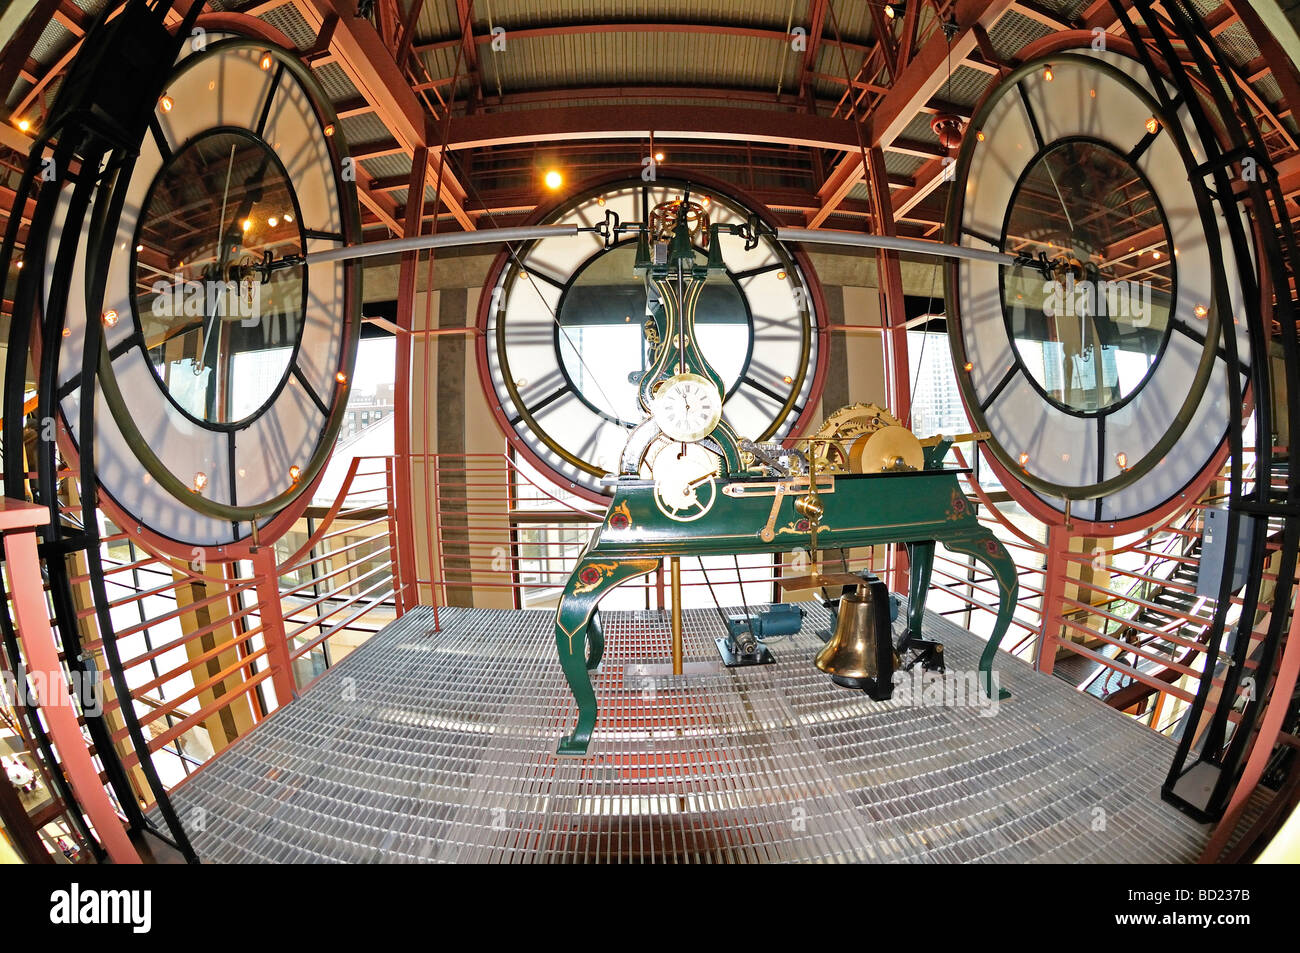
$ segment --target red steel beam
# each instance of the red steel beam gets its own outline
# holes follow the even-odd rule
[[[740,24],[732,25],[692,22],[630,22],[626,23],[582,23],[509,29],[506,34],[508,42],[527,39],[546,38],[560,36],[611,33],[670,33],[716,35],[757,38],[788,44],[792,38],[789,33],[779,29],[756,27]],[[458,35],[414,46],[416,53],[431,52],[457,46],[463,39]],[[831,38],[825,38],[820,42],[842,46],[846,49],[866,54],[874,47],[866,42],[846,39],[839,43]],[[492,36],[484,34],[473,37],[476,44],[491,43]]]
[[[942,31],[936,31],[907,66],[901,69],[897,81],[867,118],[864,134],[869,146],[890,146],[947,79],[949,62],[955,68],[978,46],[974,28],[978,25],[988,30],[1014,4],[1014,0],[996,0],[990,2],[960,1],[953,14],[959,30],[950,43]],[[861,151],[848,151],[820,191],[823,206],[808,219],[808,227],[819,227],[861,179],[864,170]]]
[[[439,149],[430,147],[428,114],[405,74],[375,29],[368,21],[356,16],[356,0],[293,0],[311,26],[319,31],[330,15],[339,18],[331,40],[339,64],[362,95],[375,106],[376,112],[406,151],[413,155],[420,148],[429,149],[429,163],[436,162]],[[450,169],[445,169],[441,178],[440,199],[465,230],[474,230],[474,222],[464,209],[465,191]],[[394,230],[400,233],[401,228],[394,223]]]
[[[459,117],[452,123],[448,145],[453,150],[474,149],[505,144],[619,137],[628,138],[646,137],[652,132],[656,138],[703,138],[745,142],[767,142],[844,151],[859,149],[858,139],[850,121],[781,110],[715,106],[698,106],[686,111],[675,105],[610,105],[529,110]]]
[[[61,0],[39,0],[23,23],[0,52],[0,98],[7,98],[47,24],[61,4]]]
[[[418,568],[413,538],[415,519],[414,472],[411,456],[411,414],[413,399],[411,394],[413,346],[411,333],[417,292],[419,255],[414,252],[402,255],[399,269],[397,322],[402,332],[397,335],[395,446],[395,475],[394,495],[397,511],[394,516],[399,529],[397,551],[394,559],[395,595],[399,614],[419,603]],[[405,212],[404,235],[411,238],[420,234],[424,215],[424,196],[428,170],[427,155],[417,154],[408,182],[408,198]],[[422,347],[429,348],[429,342],[423,342]]]
[[[797,92],[801,100],[809,95],[808,80],[815,67],[824,29],[828,0],[812,0],[809,16],[808,34],[806,40],[806,46],[802,60]]]

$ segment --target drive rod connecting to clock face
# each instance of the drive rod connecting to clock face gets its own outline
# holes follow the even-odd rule
[[[574,225],[545,225],[438,234],[386,240],[324,250],[268,263],[274,266],[283,261],[287,264],[309,264],[380,256],[421,250],[505,242],[509,243],[575,235],[582,231],[600,231],[604,226],[584,228]],[[1045,262],[1028,257],[923,240],[830,230],[780,228],[775,231],[776,239],[792,242],[826,244],[889,250],[932,256],[988,262],[1010,266],[1032,265],[1042,267]]]

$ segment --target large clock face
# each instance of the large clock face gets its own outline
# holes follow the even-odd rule
[[[293,263],[296,257],[360,241],[355,188],[342,177],[342,143],[327,99],[297,57],[252,39],[210,37],[205,49],[185,46],[134,163],[112,252],[102,312],[88,315],[84,295],[72,294],[60,363],[61,407],[74,443],[80,439],[78,398],[85,320],[102,320],[109,360],[99,374],[105,405],[97,414],[95,461],[101,488],[125,515],[181,551],[238,542],[277,515],[311,483],[330,453],[346,401],[359,327],[359,279],[355,262]],[[264,274],[250,267],[266,260],[281,264]],[[79,269],[71,287],[86,285]]]
[[[630,234],[609,249],[594,233],[539,241],[498,259],[480,305],[479,359],[490,401],[512,444],[564,487],[596,500],[602,494],[601,477],[616,470],[629,431],[646,417],[638,398],[638,380],[653,361],[654,331],[646,328],[658,305],[633,269],[636,245]],[[708,361],[725,383],[723,418],[744,438],[779,441],[790,434],[815,408],[823,343],[816,303],[821,296],[805,260],[768,238],[748,250],[741,238],[724,234],[719,237],[726,274],[709,276],[696,308],[695,335]],[[688,188],[693,201],[705,202],[712,222],[742,224],[752,212],[717,189],[662,179],[654,183],[621,182],[584,193],[544,220],[543,224],[597,224],[613,211],[624,222],[644,222],[657,204],[680,198]],[[706,250],[697,246],[697,262],[706,263]]]
[[[1014,479],[1007,488],[1062,512],[1070,499],[1073,519],[1102,523],[1138,518],[1175,502],[1222,446],[1231,417],[1226,380],[1236,371],[1245,383],[1249,358],[1241,286],[1224,223],[1205,220],[1188,172],[1205,153],[1187,114],[1163,115],[1141,66],[1116,53],[1070,52],[1021,66],[992,91],[973,118],[959,158],[946,239],[967,246],[1055,261],[1048,275],[1036,266],[963,261],[949,267],[947,295],[950,336],[959,387],[976,428],[992,434],[985,446]],[[1236,332],[1240,365],[1231,368],[1218,344],[1220,326]],[[1206,236],[1222,236],[1217,254]]]

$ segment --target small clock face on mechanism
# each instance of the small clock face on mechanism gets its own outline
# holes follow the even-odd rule
[[[655,394],[652,407],[656,422],[666,435],[677,441],[694,442],[706,436],[716,427],[722,416],[722,399],[715,386],[704,377],[694,374],[680,374],[665,381]]]

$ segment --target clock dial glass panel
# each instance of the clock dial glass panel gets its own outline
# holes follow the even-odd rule
[[[638,380],[653,362],[654,347],[645,333],[645,322],[652,319],[653,306],[642,278],[634,272],[636,242],[625,242],[585,262],[562,295],[558,309],[556,341],[563,369],[576,393],[595,411],[625,426],[634,426],[644,416],[638,397]],[[748,307],[735,282],[725,275],[706,282],[696,309],[695,335],[710,365],[720,374],[729,394],[740,382],[751,344],[751,324]],[[697,262],[704,266],[708,256],[697,249]]]
[[[268,253],[272,260],[303,253],[304,239],[297,201],[289,176],[270,146],[246,130],[219,129],[201,134],[179,148],[161,168],[149,189],[132,258],[135,315],[152,367],[174,403],[188,415],[202,422],[233,423],[255,414],[276,391],[288,371],[302,331],[306,272],[301,264],[272,271],[268,282],[237,269],[258,263]]]
[[[1003,308],[1012,340],[1029,377],[1045,396],[1066,411],[1091,414],[1119,404],[1141,386],[1156,363],[1170,329],[1169,315],[1176,280],[1171,238],[1160,203],[1143,173],[1115,148],[1095,140],[1075,139],[1054,144],[1029,164],[1015,190],[1004,227],[1003,248],[1010,252],[1070,261],[1049,279],[1033,266],[1006,268],[1002,276]]]
[[[1244,323],[1235,319],[1247,305],[1238,269],[1225,223],[1205,214],[1189,174],[1205,151],[1189,116],[1164,113],[1143,65],[1117,52],[1082,49],[1023,64],[1004,78],[977,110],[959,156],[948,221],[947,239],[973,248],[1065,259],[1048,278],[1040,271],[974,261],[956,262],[948,269],[946,295],[952,357],[959,389],[973,428],[991,433],[983,447],[1005,472],[1004,486],[1029,509],[1068,510],[1077,524],[1098,523],[1108,532],[1124,521],[1174,508],[1222,446],[1230,414],[1227,379],[1237,373],[1244,387],[1252,352]],[[1238,360],[1234,365],[1207,337],[1216,324],[1235,331]],[[1131,293],[1108,300],[1111,283],[1138,282],[1137,302]],[[1063,307],[1064,290],[1072,281],[1083,313]],[[1078,294],[1080,279],[1096,282],[1091,300]],[[1217,250],[1211,251],[1210,231],[1218,231]]]
[[[354,187],[341,172],[348,146],[323,90],[296,57],[255,39],[209,34],[202,50],[186,44],[132,165],[111,249],[103,296],[90,303],[80,261],[74,271],[59,365],[60,408],[74,446],[79,444],[82,345],[86,320],[102,321],[112,377],[119,388],[120,405],[96,416],[95,457],[99,488],[118,510],[113,519],[151,531],[153,544],[188,559],[194,547],[238,543],[297,507],[329,455],[346,405],[360,324],[360,264],[355,261],[315,262],[307,269],[276,269],[260,288],[258,321],[213,321],[206,358],[198,345],[213,313],[204,287],[185,313],[184,281],[204,282],[216,271],[219,234],[234,221],[238,228],[234,266],[269,253],[274,259],[360,242],[360,223]],[[155,281],[175,285],[180,271],[181,306],[154,314]],[[161,469],[182,486],[181,493],[146,474],[141,469]],[[223,507],[257,511],[256,521],[211,511]],[[167,351],[168,336],[179,338],[175,353]],[[238,214],[253,218],[246,234]],[[184,374],[200,386],[180,387]]]

